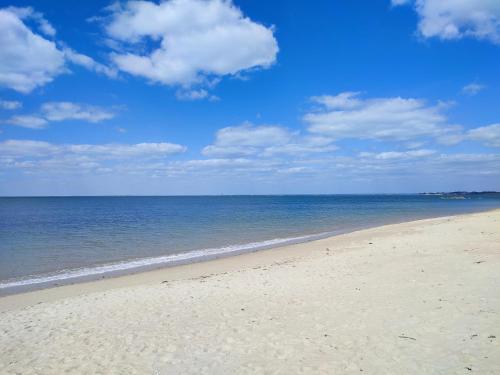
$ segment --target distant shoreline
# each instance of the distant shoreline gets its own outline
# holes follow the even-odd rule
[[[500,195],[500,192],[494,191],[455,191],[451,192],[429,192],[419,193],[419,195],[457,195],[476,196],[493,196]]]

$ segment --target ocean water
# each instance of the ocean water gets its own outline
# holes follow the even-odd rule
[[[181,197],[62,197],[0,198],[0,292],[4,293],[17,288],[41,287],[83,279],[201,260],[251,251],[287,243],[299,242],[379,225],[417,219],[480,211],[500,207],[500,199],[492,197],[477,197],[461,200],[442,199],[438,196],[408,195],[305,195],[301,196],[211,196]]]

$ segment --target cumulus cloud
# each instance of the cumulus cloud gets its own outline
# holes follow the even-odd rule
[[[58,147],[47,142],[42,141],[28,140],[7,140],[0,143],[0,151],[4,157],[19,157],[38,156],[42,156],[54,153],[57,153]]]
[[[283,145],[271,146],[262,151],[262,156],[268,156],[291,155],[298,157],[301,157],[305,155],[319,153],[326,153],[335,151],[339,148],[332,144],[332,140],[324,137],[310,136],[295,137],[290,143]]]
[[[206,84],[211,78],[237,74],[239,72],[254,68],[267,68],[275,62],[278,49],[277,42],[273,35],[273,29],[255,22],[244,16],[240,9],[227,0],[169,0],[157,4],[150,1],[129,1],[123,4],[116,3],[108,9],[111,13],[105,26],[106,33],[113,40],[123,43],[126,51],[112,53],[111,57],[119,69],[133,75],[145,78],[152,82],[168,85],[180,85],[186,87],[196,84]],[[156,45],[147,52],[134,51],[138,46],[142,47],[148,43]]]
[[[12,117],[6,121],[8,124],[22,127],[26,128],[37,129],[42,129],[46,127],[48,123],[47,119],[34,115],[17,115]]]
[[[247,123],[242,125],[223,128],[217,131],[215,142],[211,145],[205,147],[202,152],[205,156],[216,156],[253,155],[259,153],[265,148],[274,146],[287,144],[293,135],[285,128],[278,126],[257,126]]]
[[[70,48],[66,47],[63,51],[67,60],[72,63],[83,67],[88,70],[93,71],[97,73],[105,75],[110,78],[116,78],[118,74],[117,70],[109,67],[103,64],[97,62],[89,56],[79,53],[75,51]]]
[[[405,160],[419,158],[427,157],[435,154],[436,152],[435,150],[423,149],[418,150],[404,151],[405,152],[395,151],[390,151],[378,153],[366,152],[362,152],[359,156],[363,158],[373,158],[379,160]]]
[[[42,13],[36,11],[31,7],[16,7],[12,6],[4,9],[14,14],[21,19],[34,20],[38,25],[39,30],[44,34],[50,37],[54,37],[56,34],[55,28],[51,25],[49,21],[45,19]]]
[[[141,156],[154,157],[160,157],[185,152],[187,147],[177,144],[163,142],[157,143],[118,144],[55,144],[43,141],[27,140],[7,140],[0,143],[0,150],[3,156],[20,157],[43,157],[49,155],[71,154],[86,155],[99,155],[108,158],[124,158]]]
[[[437,37],[444,40],[451,40],[466,37],[488,40],[496,44],[500,44],[500,2],[493,0],[415,0],[415,8],[420,18],[418,26],[419,33],[426,38]],[[392,0],[393,5],[400,5],[411,2]]]
[[[134,174],[141,174],[153,176],[175,177],[176,178],[181,176],[186,177],[192,176],[203,177],[249,176],[263,176],[274,173],[279,170],[286,167],[286,163],[282,161],[242,157],[232,158],[222,158],[216,158],[168,161],[164,163],[160,162],[144,163],[130,163],[120,166],[119,171]]]
[[[362,103],[358,97],[360,94],[360,92],[344,92],[334,96],[327,95],[317,96],[312,97],[311,100],[316,103],[322,105],[327,108],[332,109],[343,109],[343,110],[357,107]]]
[[[10,110],[14,110],[18,109],[22,107],[22,103],[18,101],[0,100],[0,109]]]
[[[239,126],[222,128],[218,131],[216,137],[216,144],[225,145],[238,145],[254,147],[257,146],[270,146],[278,144],[283,144],[288,142],[292,136],[288,130],[282,127],[269,125],[255,126],[248,123]]]
[[[67,47],[62,46],[52,39],[56,33],[55,29],[42,15],[30,7],[22,8],[14,7],[0,8],[0,86],[6,87],[22,93],[28,93],[53,81],[56,76],[68,72],[67,63],[77,64],[93,71],[112,77],[116,75],[116,71],[98,63],[88,56],[79,53]],[[28,26],[29,21],[34,21],[41,35]]]
[[[13,116],[6,121],[8,124],[18,126],[35,129],[41,129],[46,127],[49,122],[53,122],[69,120],[77,120],[95,123],[111,119],[116,116],[116,111],[114,110],[91,105],[68,102],[49,102],[42,104],[39,112],[34,114]]]
[[[308,130],[313,133],[338,139],[354,138],[359,139],[400,140],[407,140],[418,137],[436,137],[459,131],[459,127],[449,125],[444,111],[448,106],[443,104],[429,105],[424,100],[409,98],[394,97],[384,98],[362,99],[359,93],[348,92],[339,94],[335,96],[328,96],[312,97],[313,102],[321,106],[306,114],[303,118],[308,125]]]
[[[58,49],[55,42],[44,38],[40,35],[33,32],[24,24],[18,10],[13,12],[12,8],[0,9],[0,61],[0,86],[4,86],[23,93],[28,93],[37,87],[42,86],[50,82],[58,75],[65,71],[65,61],[63,52]]]
[[[71,153],[89,155],[98,155],[110,158],[150,157],[160,157],[185,152],[187,148],[178,144],[166,143],[140,143],[131,145],[115,144],[93,145],[68,145],[64,146],[63,151],[67,151]]]
[[[422,147],[423,145],[424,147],[425,142],[413,141],[411,142],[407,142],[403,145],[408,149],[417,149]]]
[[[470,96],[474,96],[478,94],[478,93],[486,88],[486,86],[480,84],[474,83],[472,83],[467,85],[462,88],[462,93],[463,93]]]
[[[248,169],[246,168],[254,169],[255,167],[262,166],[262,163],[259,163],[254,160],[246,158],[214,158],[210,159],[198,159],[183,161],[179,161],[173,162],[167,167],[171,170],[184,171],[199,171],[207,168],[211,169],[232,168],[241,168]]]
[[[214,95],[209,94],[208,90],[203,89],[199,89],[197,90],[179,90],[176,92],[176,96],[179,100],[190,101],[194,101],[198,100],[207,99],[211,101],[216,101],[220,100],[220,98]]]
[[[465,137],[463,133],[453,133],[451,134],[447,134],[439,136],[436,139],[438,143],[443,145],[450,146],[455,145],[461,142],[465,139]]]
[[[467,138],[476,141],[478,141],[492,147],[500,147],[500,124],[493,124],[491,125],[477,128],[467,131]]]
[[[487,163],[492,162],[496,162],[497,166],[500,161],[500,154],[476,153],[458,153],[456,154],[440,154],[438,159],[440,162],[444,162],[448,163],[453,162],[453,163],[457,162],[464,163],[480,163],[482,162]],[[500,174],[500,168],[496,171]]]
[[[203,99],[208,97],[209,95],[208,91],[204,89],[199,89],[201,90],[192,90],[184,91],[186,90],[181,90],[176,93],[177,98],[181,100],[186,100],[190,101]]]
[[[447,189],[456,189],[467,181],[470,186],[477,186],[479,176],[496,176],[489,180],[491,185],[500,178],[500,155],[496,154],[474,153],[464,153],[452,154],[433,152],[435,153],[425,153],[421,156],[410,156],[403,153],[389,151],[385,153],[374,154],[379,158],[373,156],[343,160],[344,171],[343,175],[362,177],[374,181],[402,179],[406,182],[410,179],[421,186],[431,186],[446,181]],[[407,184],[406,189],[411,189]],[[428,181],[434,181],[428,185]],[[441,178],[445,175],[446,179]]]
[[[363,153],[351,156],[326,154],[307,158],[261,158],[256,155],[245,157],[211,157],[206,159],[176,160],[170,157],[186,150],[185,146],[166,143],[118,144],[91,145],[85,144],[56,144],[42,141],[11,140],[0,142],[0,170],[4,173],[25,173],[31,181],[37,182],[37,178],[57,177],[56,181],[65,176],[80,176],[95,178],[98,182],[103,174],[115,176],[121,181],[139,181],[141,186],[152,178],[162,178],[160,187],[170,186],[168,182],[176,183],[182,181],[186,183],[182,188],[204,186],[206,182],[214,179],[223,183],[215,189],[226,188],[228,181],[234,182],[239,186],[259,181],[281,193],[283,184],[294,187],[296,182],[304,182],[296,186],[295,192],[311,191],[330,192],[337,187],[347,185],[350,192],[373,192],[374,184],[380,187],[378,191],[394,191],[394,182],[398,180],[402,183],[396,187],[399,191],[432,190],[443,190],[465,186],[477,186],[479,180],[488,185],[498,183],[500,176],[500,154],[479,153],[446,154],[427,149]],[[445,185],[439,185],[442,181],[441,175],[446,175]],[[127,190],[128,193],[142,193],[135,190]],[[208,192],[202,189],[196,193]]]
[[[143,163],[149,160],[160,160],[173,155],[185,152],[187,148],[182,145],[164,142],[156,143],[116,144],[55,144],[43,141],[27,140],[7,140],[0,143],[0,168],[27,170],[34,172],[49,172],[62,173],[68,171],[79,173],[90,169],[96,171],[106,169],[110,171],[110,167],[115,167],[130,160]]]
[[[46,119],[50,121],[79,120],[87,121],[94,123],[111,119],[117,114],[114,111],[96,106],[80,104],[69,102],[49,102],[43,104],[41,107],[41,112]]]
[[[267,125],[255,126],[249,123],[237,126],[223,128],[216,132],[216,138],[214,143],[205,147],[201,152],[207,156],[225,157],[234,156],[247,156],[254,155],[267,157],[282,154],[299,155],[322,152],[332,151],[336,149],[331,140],[325,137],[311,136],[302,136],[297,132],[292,132],[288,129],[280,126],[272,125]]]
[[[127,162],[114,170],[118,173],[128,173],[146,176],[183,178],[192,183],[201,178],[223,178],[225,182],[230,181],[264,181],[277,183],[278,191],[284,191],[280,187],[285,178],[297,178],[308,177],[307,184],[300,187],[298,191],[319,181],[321,186],[330,186],[342,176],[341,181],[345,181],[352,185],[355,180],[374,181],[392,181],[396,179],[404,179],[406,185],[405,189],[411,189],[406,182],[408,178],[424,181],[444,174],[448,176],[448,180],[463,181],[465,177],[470,176],[477,183],[477,177],[487,175],[500,177],[500,154],[443,154],[425,149],[409,155],[399,151],[391,151],[353,156],[328,155],[324,157],[300,159],[278,158],[266,159],[255,157],[229,157],[144,163]],[[361,191],[371,191],[369,186]]]

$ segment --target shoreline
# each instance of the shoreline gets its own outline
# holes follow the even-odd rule
[[[100,264],[88,267],[64,270],[47,274],[34,275],[30,278],[22,278],[0,281],[0,297],[63,286],[125,276],[185,265],[194,264],[266,250],[292,245],[310,242],[336,236],[345,233],[325,232],[286,238],[279,238],[251,243],[229,245],[217,248],[212,248],[188,251],[184,253],[178,253],[162,256],[146,258],[140,258],[111,263]],[[357,230],[345,232],[350,233]]]
[[[296,257],[303,257],[314,254],[309,252],[308,247],[316,248],[337,239],[341,240],[345,237],[369,235],[373,231],[377,232],[392,229],[393,227],[423,223],[436,220],[444,220],[482,214],[500,212],[500,208],[494,208],[483,211],[405,221],[381,225],[330,235],[331,232],[301,236],[306,237],[320,236],[314,239],[288,243],[241,252],[217,255],[211,258],[170,265],[163,264],[130,270],[123,270],[103,275],[92,275],[60,282],[60,283],[38,287],[37,285],[22,287],[12,292],[0,290],[0,312],[22,306],[28,306],[32,303],[45,302],[87,293],[144,284],[166,279],[170,281],[193,277],[200,277],[208,272],[212,273],[236,271],[253,266],[267,265],[271,262],[287,261]]]
[[[400,219],[393,222],[385,222],[375,225],[362,225],[349,229],[331,231],[307,234],[302,234],[292,237],[278,238],[249,243],[225,245],[221,247],[192,250],[181,253],[176,253],[162,256],[138,258],[71,269],[65,269],[49,273],[33,275],[0,281],[0,298],[9,296],[65,286],[123,277],[133,275],[205,262],[257,252],[276,249],[283,247],[317,241],[366,230],[399,224],[479,213],[500,210],[500,208],[491,208],[489,209],[442,216],[438,215],[421,218]]]
[[[185,374],[254,373],[431,374],[500,373],[500,295],[500,209],[486,212],[420,220],[377,227],[314,241],[209,261],[119,277],[19,294],[0,298],[0,373],[180,373]]]

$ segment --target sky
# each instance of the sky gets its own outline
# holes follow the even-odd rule
[[[227,0],[107,1],[64,2],[56,0],[0,1],[0,195],[137,195],[396,193],[466,190],[500,190],[500,0],[377,0],[297,1]]]

